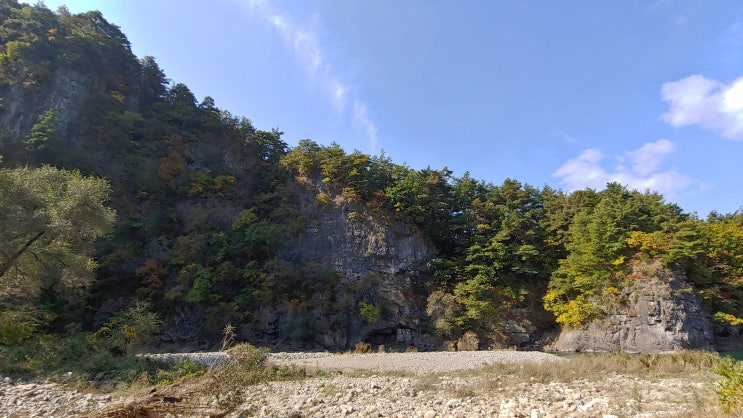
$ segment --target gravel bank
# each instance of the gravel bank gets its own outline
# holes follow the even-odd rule
[[[112,402],[112,396],[78,392],[65,389],[62,385],[54,383],[31,383],[13,382],[11,378],[0,379],[0,417],[16,418],[29,417],[79,417],[92,416],[96,411],[100,410]]]
[[[538,374],[516,379],[510,374],[514,367],[527,369],[527,364],[535,364],[538,369],[560,362],[569,367],[569,360],[546,353],[506,351],[474,352],[377,353],[373,354],[275,353],[269,355],[269,361],[275,364],[294,365],[324,372],[303,380],[265,383],[246,387],[239,391],[235,410],[229,418],[260,417],[296,418],[369,417],[419,418],[520,417],[548,418],[569,417],[575,418],[672,417],[720,417],[713,389],[714,377],[699,375],[641,378],[614,373],[598,374],[590,379],[567,378],[557,381],[545,380]],[[218,410],[218,401],[202,392],[194,399],[168,397],[168,386],[144,391],[142,395],[121,399],[107,395],[96,395],[64,390],[62,386],[55,384],[4,382],[0,378],[0,417],[112,417],[109,411],[122,411],[117,405],[132,405],[159,394],[162,409],[179,408],[175,416],[197,417],[206,416],[205,410]],[[208,363],[225,360],[221,353],[199,353],[196,360]],[[485,364],[503,364],[502,368],[476,370]],[[179,359],[187,355],[163,356],[164,362]]]
[[[353,354],[311,353],[274,353],[269,355],[269,361],[277,364],[298,366],[318,370],[350,372],[354,371],[397,372],[420,374],[457,371],[478,368],[488,364],[503,363],[525,363],[560,362],[566,360],[556,355],[540,352],[502,350],[502,351],[442,352],[421,352]]]
[[[665,379],[641,380],[615,375],[606,376],[597,381],[577,380],[569,383],[547,382],[527,382],[511,385],[476,376],[423,376],[401,377],[371,374],[367,376],[350,377],[339,375],[292,382],[276,382],[255,386],[244,392],[244,401],[230,417],[332,418],[337,417],[374,418],[482,418],[486,417],[581,418],[602,418],[699,417],[711,418],[718,416],[705,396],[709,395],[704,386],[681,379]]]

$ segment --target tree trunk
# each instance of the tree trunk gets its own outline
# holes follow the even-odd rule
[[[33,237],[22,247],[6,262],[0,266],[0,278],[2,278],[10,268],[16,260],[32,246],[34,242],[35,242],[42,237],[45,231],[41,231]]]

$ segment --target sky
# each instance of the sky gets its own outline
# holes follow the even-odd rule
[[[210,95],[218,107],[249,119],[258,130],[280,129],[290,147],[307,138],[325,146],[335,142],[349,153],[356,150],[373,155],[383,155],[415,169],[448,167],[456,178],[468,172],[473,178],[497,185],[509,178],[537,187],[550,186],[567,192],[590,187],[599,190],[613,180],[633,189],[657,191],[689,213],[705,218],[710,211],[729,214],[743,207],[743,5],[735,1],[681,0],[572,1],[477,0],[457,1],[427,0],[188,0],[44,0],[52,11],[64,3],[73,14],[96,9],[125,32],[137,57],[153,56],[172,83],[185,83],[199,100]]]

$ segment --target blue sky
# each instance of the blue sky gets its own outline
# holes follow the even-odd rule
[[[306,137],[326,146],[335,140],[348,152],[357,150],[377,156],[382,151],[395,162],[417,168],[450,168],[457,177],[469,171],[474,178],[498,184],[508,177],[539,187],[547,185],[569,191],[589,187],[600,189],[609,181],[617,181],[631,188],[657,190],[687,211],[705,217],[710,210],[728,214],[743,206],[743,5],[735,1],[680,0],[574,1],[303,0],[299,1],[222,0],[200,1],[154,0],[44,1],[52,11],[64,3],[74,13],[98,8],[107,20],[120,26],[131,42],[136,56],[152,55],[170,79],[188,85],[199,100],[210,95],[218,107],[250,119],[258,129],[280,128],[291,147]]]

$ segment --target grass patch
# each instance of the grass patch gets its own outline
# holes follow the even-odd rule
[[[160,371],[152,378],[146,375],[140,376],[139,392],[130,394],[129,399],[108,407],[99,417],[141,416],[222,416],[235,410],[241,405],[250,386],[271,381],[301,379],[306,377],[305,369],[274,365],[267,362],[268,350],[255,347],[249,344],[238,344],[226,350],[232,361],[222,363],[212,368],[204,368],[191,362],[180,362],[173,369]]]
[[[678,353],[667,354],[653,353],[634,354],[620,353],[612,353],[576,356],[565,362],[555,362],[489,365],[484,367],[485,373],[515,380],[540,383],[559,382],[567,382],[582,379],[595,379],[604,377],[608,374],[619,374],[645,378],[652,377],[671,377],[693,373],[707,373],[723,361],[722,357],[713,352],[695,351],[686,351]]]
[[[156,382],[158,373],[164,379],[168,379],[167,373],[182,373],[177,369],[184,366],[176,365],[168,366],[145,359],[137,357],[134,352],[116,352],[103,342],[81,333],[70,336],[41,335],[18,346],[0,346],[0,374],[30,380],[38,379],[70,384],[77,390],[109,390],[127,387],[136,381],[141,381],[144,374],[151,376],[150,382]],[[176,368],[171,372],[172,367]]]
[[[723,417],[714,388],[719,387],[717,376],[712,372],[728,360],[714,352],[687,351],[672,354],[634,354],[618,353],[575,356],[564,362],[522,363],[507,363],[486,365],[479,369],[419,376],[414,384],[415,390],[422,393],[444,390],[453,398],[493,397],[512,398],[531,392],[551,403],[571,401],[570,394],[556,388],[572,388],[575,393],[583,392],[584,396],[611,399],[608,407],[615,416],[625,417],[652,414],[657,411],[675,410],[674,416],[701,417]],[[737,405],[737,398],[730,398],[728,403]],[[728,387],[739,387],[737,381],[732,382]]]

